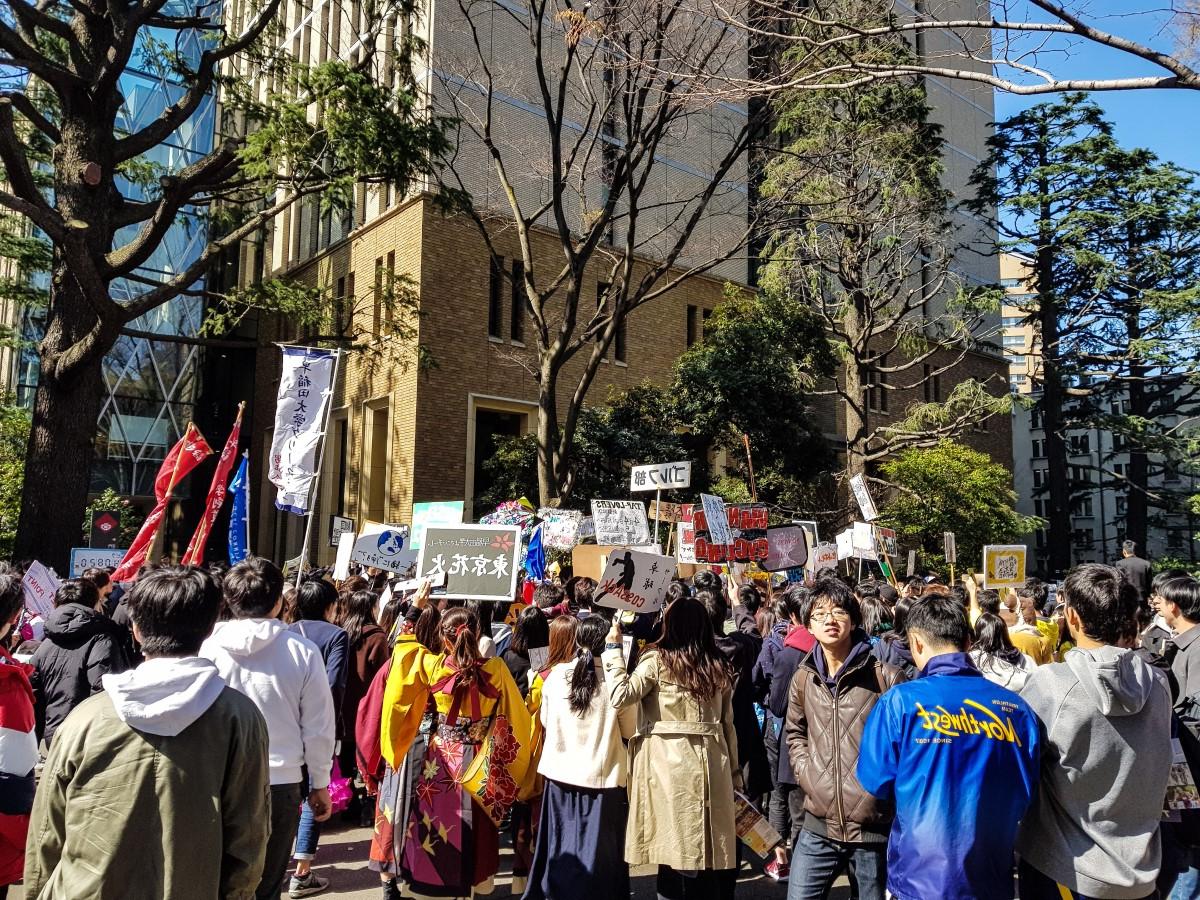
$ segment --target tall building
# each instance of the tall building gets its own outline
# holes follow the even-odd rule
[[[423,189],[398,197],[391,189],[359,189],[354,210],[344,218],[323,213],[316,205],[300,206],[276,220],[260,245],[244,247],[241,279],[284,275],[327,290],[335,307],[357,317],[365,334],[347,358],[334,401],[318,495],[313,556],[324,563],[333,556],[328,534],[332,515],[375,521],[408,522],[413,502],[464,499],[470,512],[485,483],[483,464],[503,436],[525,433],[536,425],[536,384],[530,373],[530,326],[510,278],[521,262],[491,161],[480,143],[466,132],[455,156],[467,189],[494,226],[491,235],[503,262],[495,265],[475,223],[464,216],[446,217]],[[503,4],[462,4],[433,0],[414,24],[426,44],[418,78],[435,108],[445,108],[449,93],[478,113],[485,101],[465,96],[482,65],[461,67],[483,47],[483,63],[505,76],[487,111],[504,144],[528,158],[516,188],[532,199],[549,190],[539,136],[546,133],[528,60],[529,37],[515,20],[524,9]],[[677,357],[703,334],[704,320],[722,298],[725,283],[747,284],[746,261],[733,258],[704,276],[695,276],[632,313],[590,386],[589,402],[602,402],[610,390],[666,380]],[[283,560],[299,553],[304,521],[273,509],[266,457],[279,370],[278,350],[268,342],[304,338],[294,326],[263,320],[256,376],[253,447],[257,480],[254,550]],[[739,104],[717,103],[697,113],[661,153],[654,191],[667,202],[708,182],[728,135],[746,114]],[[993,113],[990,89],[930,82],[930,96],[947,140],[947,185],[962,197],[971,171],[981,158]],[[361,59],[360,5],[318,0],[310,5],[285,3],[280,44],[304,60]],[[716,252],[747,222],[748,175],[744,169],[731,173],[690,249],[694,259]],[[371,298],[396,278],[411,286],[419,312],[417,340],[434,367],[415,366],[403,347],[387,338],[386,312]],[[1005,364],[999,354],[973,351],[955,371],[910,392],[896,392],[879,412],[885,420],[900,414],[911,401],[943,399],[959,377],[1005,379]],[[955,268],[969,284],[996,283],[995,258],[982,251],[994,239],[984,223],[956,210],[956,232],[967,245]],[[969,437],[1007,462],[1008,423],[1005,419]],[[561,246],[550,230],[534,228],[534,252],[561,259]],[[599,301],[605,289],[606,270],[598,264],[583,273]],[[953,46],[952,35],[933,34],[921,39],[940,48]],[[826,410],[826,432],[836,440],[838,411]],[[587,115],[563,125],[578,134]],[[466,25],[462,10],[470,7],[475,34]],[[669,226],[660,210],[655,225]]]

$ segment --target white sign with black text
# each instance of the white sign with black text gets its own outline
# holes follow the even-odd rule
[[[636,466],[631,469],[631,492],[666,490],[690,487],[691,463],[688,461]]]

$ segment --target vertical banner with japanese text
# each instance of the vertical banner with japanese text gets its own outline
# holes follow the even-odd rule
[[[311,488],[316,472],[317,458],[325,415],[325,405],[331,401],[336,352],[303,347],[282,347],[283,360],[269,464],[269,479],[278,489],[276,504],[278,508],[300,515],[308,514]]]

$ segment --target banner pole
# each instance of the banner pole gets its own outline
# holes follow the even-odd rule
[[[342,353],[341,348],[335,348],[334,353],[334,361],[329,388],[329,394],[324,413],[314,477],[309,487],[307,519],[301,551],[299,558],[295,583],[296,590],[300,587],[311,540],[316,502],[319,498],[318,491],[327,441],[327,434]]]
[[[659,525],[661,498],[661,488],[656,489],[655,510],[654,523],[655,521],[654,543],[659,543]]]
[[[253,508],[252,504],[251,489],[250,483],[251,481],[249,469],[247,464],[246,482],[245,485],[245,513],[246,511],[245,526],[246,552],[248,556],[253,555],[252,549],[250,523]],[[250,455],[248,449],[243,452],[243,458],[248,462]]]

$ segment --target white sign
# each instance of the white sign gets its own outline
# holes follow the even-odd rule
[[[540,508],[537,516],[542,519],[542,538],[544,546],[552,549],[569,550],[580,543],[580,532],[583,519],[582,511],[575,510],[564,510],[549,508]]]
[[[836,534],[836,551],[838,560],[846,559],[854,557],[853,537],[853,532],[850,528]]]
[[[631,469],[631,492],[666,490],[690,487],[691,461],[636,466]]]
[[[381,570],[404,573],[413,565],[417,557],[417,551],[408,546],[409,526],[389,525],[377,523],[366,523],[356,539],[351,557],[352,561]]]
[[[810,556],[812,563],[811,569],[817,573],[823,569],[836,569],[839,558],[838,546],[834,543],[823,542],[817,545]]]
[[[330,546],[337,547],[340,545],[340,536],[344,533],[354,531],[354,520],[350,518],[335,515],[331,516],[330,537]]]
[[[58,578],[42,564],[35,560],[28,567],[22,581],[25,598],[25,605],[28,610],[44,617],[48,617],[54,607],[54,597],[60,585]]]
[[[304,516],[309,511],[310,489],[316,473],[317,451],[323,435],[324,411],[331,398],[336,352],[289,346],[283,348],[283,361],[269,463],[269,479],[278,489],[276,504],[278,508]]]
[[[865,520],[870,522],[879,516],[863,475],[859,473],[850,479],[851,488]]]
[[[855,556],[862,559],[871,560],[877,560],[875,529],[869,523],[855,522],[852,529],[852,544]]]
[[[676,548],[676,557],[679,563],[697,564],[695,549],[695,534],[693,522],[689,521],[680,521],[677,526],[678,530]]]
[[[670,557],[630,550],[616,549],[609,554],[602,576],[593,596],[593,603],[617,609],[641,613],[652,612],[661,608],[669,586],[676,573],[676,561]]]
[[[645,506],[641,501],[609,500],[592,500],[591,505],[595,527],[596,543],[601,545],[642,546],[651,542]]]
[[[332,576],[335,581],[345,580],[349,575],[349,569],[357,535],[352,531],[343,531],[338,536],[338,542],[334,568]]]
[[[914,577],[916,566],[916,558],[917,554],[916,550],[909,550],[908,554],[906,572],[906,577]]]
[[[706,494],[701,494],[701,500],[705,522],[709,536],[709,542],[717,545],[728,546],[734,542],[734,536],[729,526],[727,514],[723,500],[718,496]]]
[[[125,549],[83,548],[72,548],[70,559],[70,577],[75,578],[82,576],[83,572],[91,568],[118,567],[126,552],[128,551]]]

